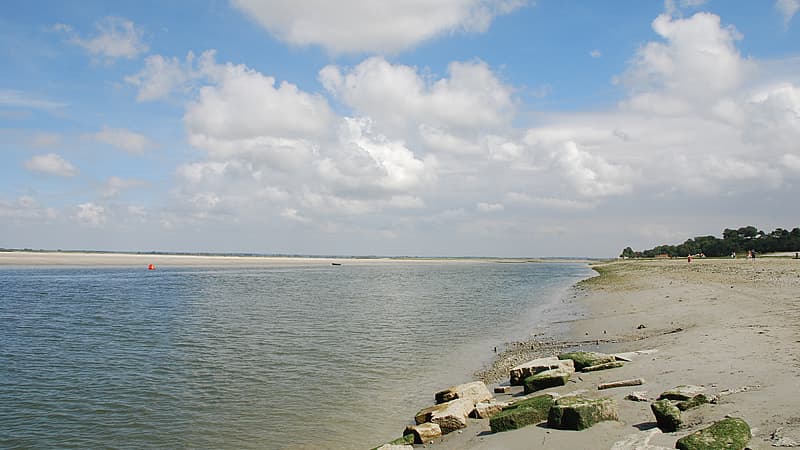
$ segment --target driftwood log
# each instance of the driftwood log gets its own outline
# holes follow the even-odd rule
[[[598,385],[598,390],[602,390],[612,388],[643,385],[645,379],[639,378],[636,379],[633,379],[617,381],[613,382],[605,383]]]

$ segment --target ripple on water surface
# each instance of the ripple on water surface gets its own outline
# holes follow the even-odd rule
[[[415,411],[431,402],[431,393],[451,381],[465,381],[485,356],[473,354],[476,340],[499,343],[531,325],[525,322],[560,290],[591,272],[581,264],[494,264],[486,262],[423,263],[400,262],[375,264],[349,264],[339,267],[308,266],[216,269],[166,268],[154,272],[131,268],[0,268],[0,448],[98,447],[227,448],[365,448],[396,436]],[[370,428],[353,443],[346,431],[357,427],[366,413],[372,416]]]

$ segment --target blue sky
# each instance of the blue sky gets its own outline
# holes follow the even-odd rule
[[[21,248],[252,252],[264,253],[486,256],[614,256],[625,245],[641,248],[751,224],[764,229],[800,226],[796,205],[800,183],[800,0],[764,2],[698,0],[590,2],[486,0],[341,1],[217,1],[67,2],[3,2],[0,12],[0,183],[0,247]]]

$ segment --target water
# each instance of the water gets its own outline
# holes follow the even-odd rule
[[[161,268],[154,272],[133,268],[0,268],[0,448],[369,448],[396,437],[418,409],[431,405],[434,391],[466,380],[492,356],[491,347],[507,340],[525,337],[535,324],[541,325],[567,312],[558,309],[558,297],[567,286],[591,273],[583,264],[501,264],[485,262],[401,262],[347,263],[337,268],[316,262],[301,265],[248,268]]]

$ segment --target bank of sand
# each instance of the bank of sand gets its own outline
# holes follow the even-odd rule
[[[740,417],[749,422],[754,435],[749,448],[772,448],[773,443],[800,445],[800,260],[763,258],[755,260],[710,260],[623,261],[596,266],[603,275],[578,284],[568,301],[584,305],[584,313],[571,323],[573,343],[582,341],[581,349],[617,352],[652,350],[656,352],[638,356],[621,368],[598,372],[575,374],[567,386],[549,390],[564,394],[585,388],[590,396],[609,396],[616,399],[620,407],[620,421],[602,423],[582,432],[556,430],[537,425],[491,435],[487,420],[473,420],[467,429],[446,436],[428,447],[443,449],[640,449],[673,448],[678,438],[728,415]],[[649,403],[624,400],[626,393],[646,390],[652,398],[665,390],[683,384],[702,385],[709,394],[721,394],[719,404],[698,407],[690,416],[695,425],[676,433],[661,433],[655,426]],[[597,391],[599,383],[642,377],[645,385]],[[507,357],[519,356],[513,350],[505,353]]]

